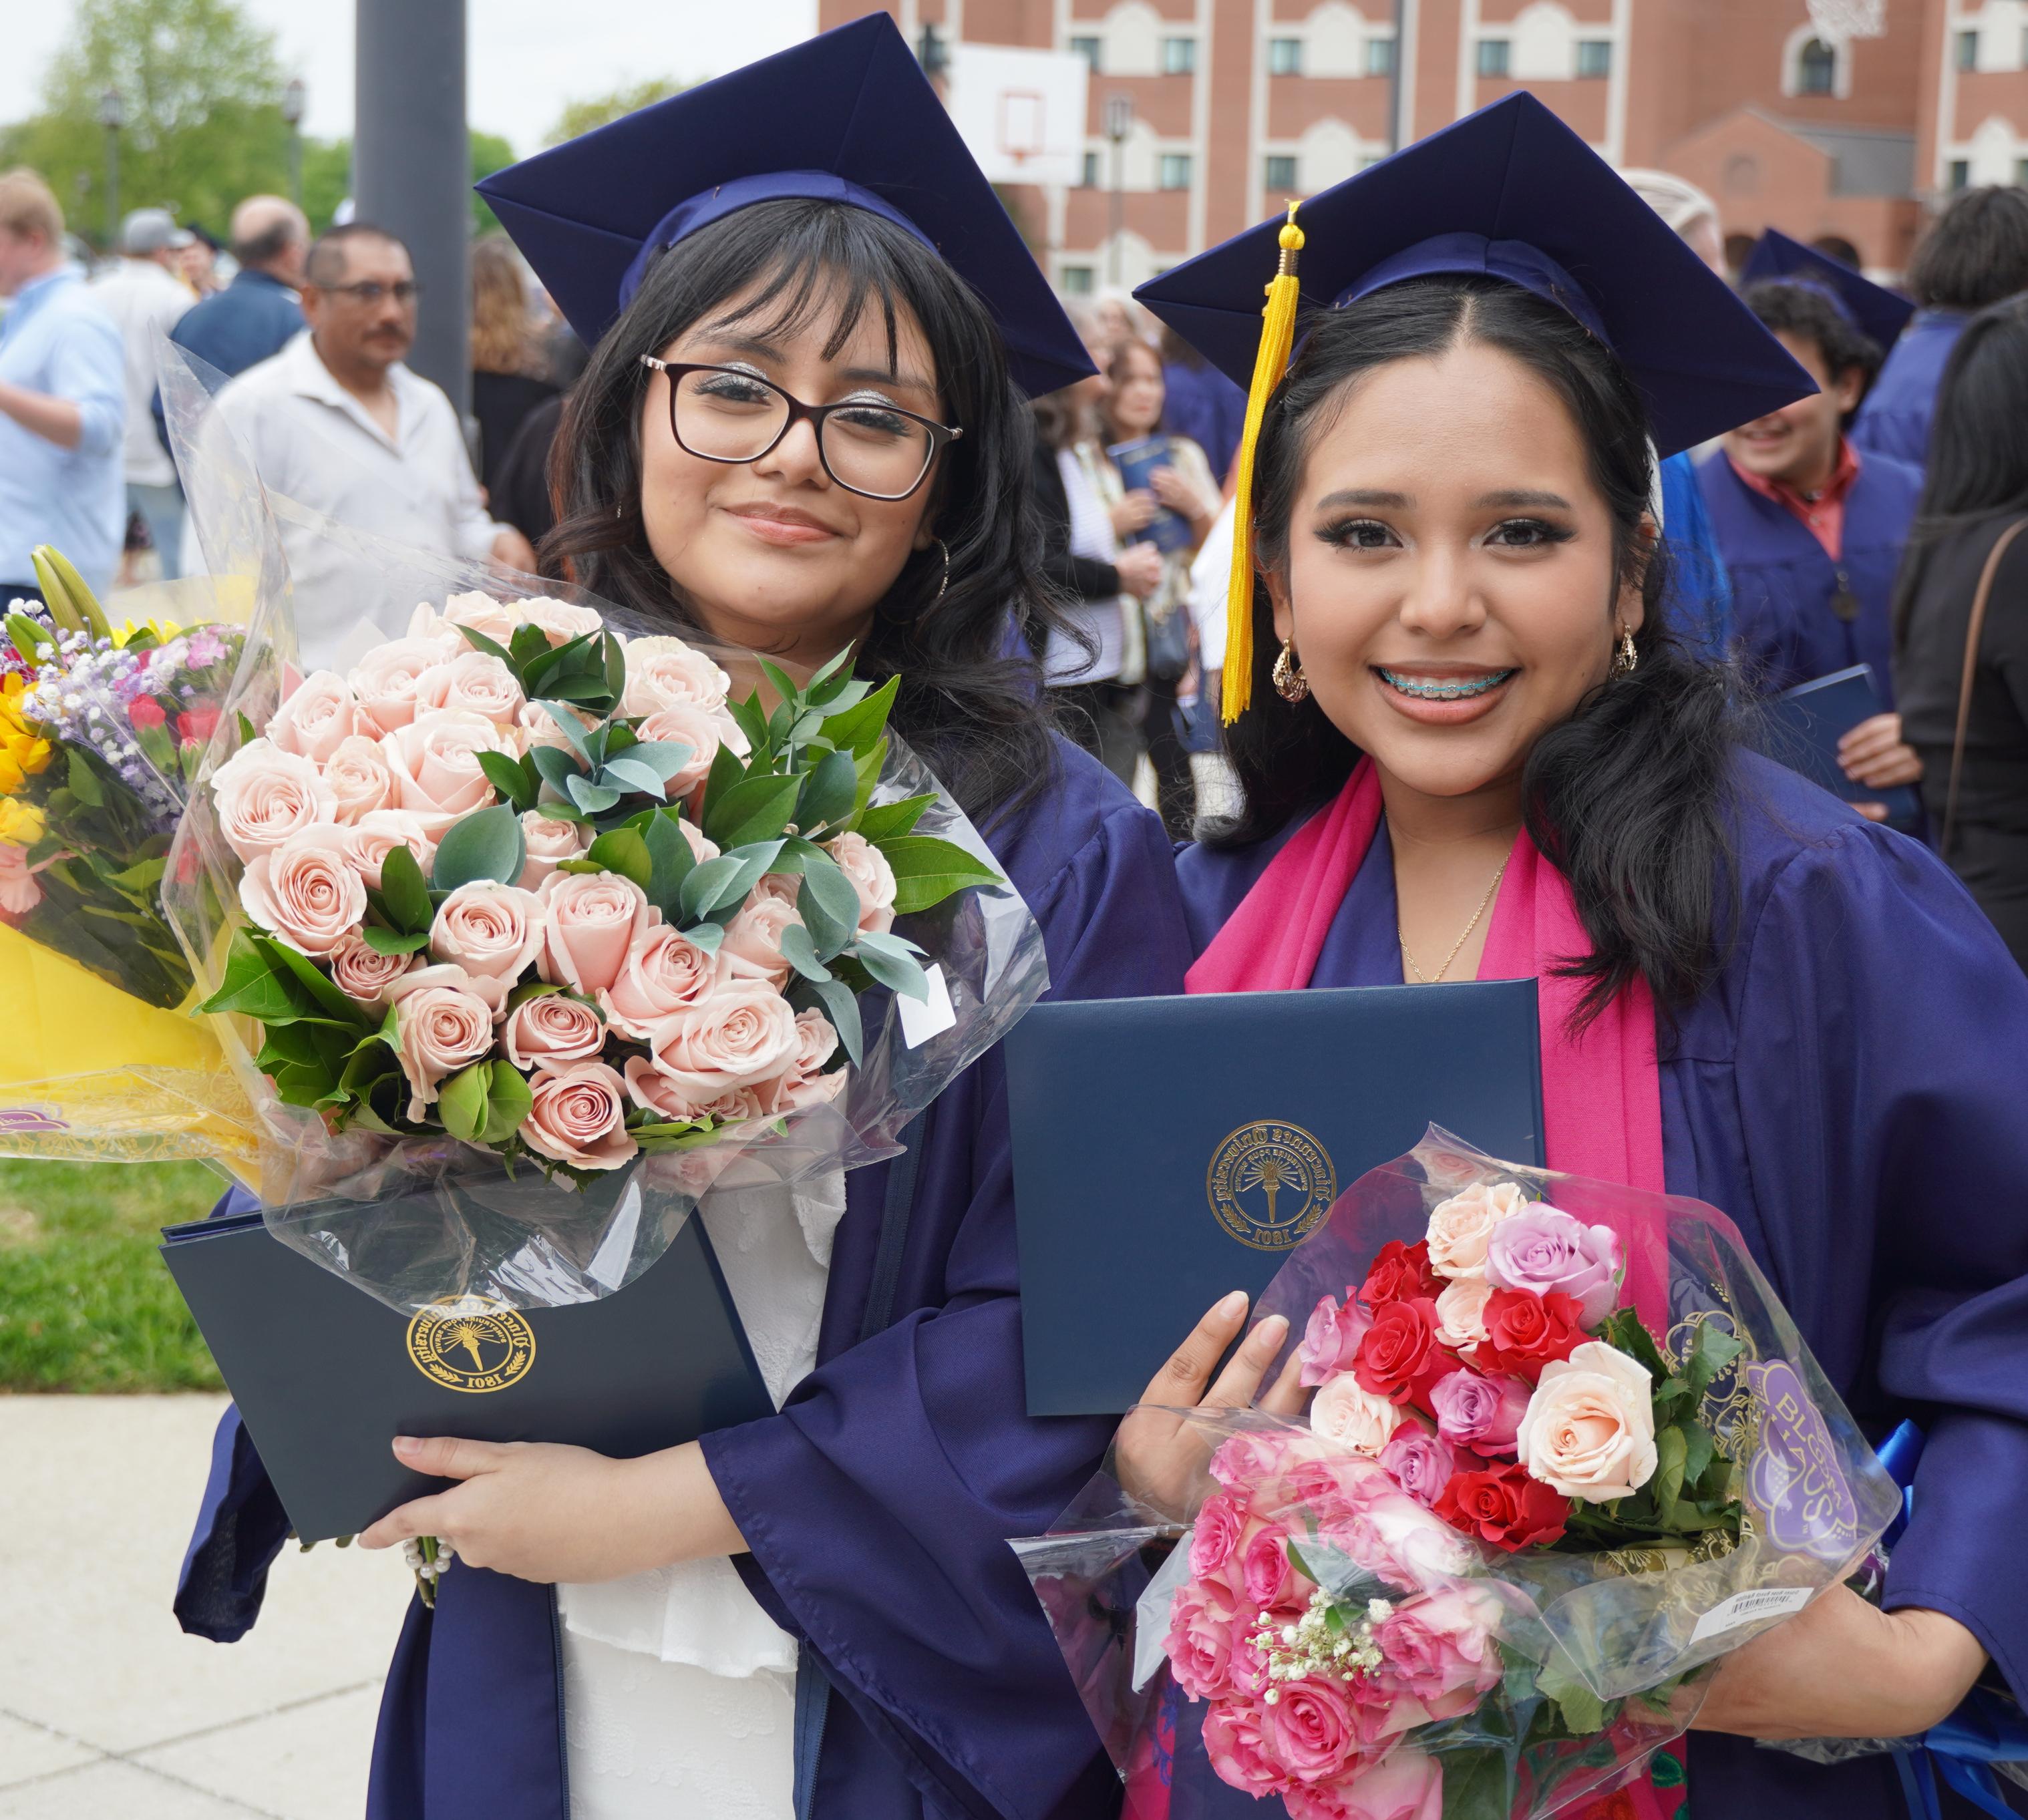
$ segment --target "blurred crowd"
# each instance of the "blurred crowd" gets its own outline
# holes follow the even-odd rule
[[[1845,243],[1763,241],[1750,265],[1710,197],[1668,172],[1633,172],[1628,179],[1684,241],[1729,279],[1819,385],[1819,393],[1663,464],[1656,501],[1681,636],[1737,659],[1748,685],[1768,697],[1863,664],[1880,709],[1845,734],[1837,756],[1864,812],[1950,844],[1948,856],[2028,964],[2028,538],[2010,550],[2000,531],[2028,506],[2028,190],[1967,191],[1934,219],[1897,292],[1866,279]],[[280,197],[250,196],[233,213],[224,244],[154,208],[126,217],[114,256],[97,261],[66,231],[58,201],[34,172],[0,175],[0,599],[34,594],[30,549],[57,543],[96,588],[196,564],[156,385],[156,336],[164,333],[226,381],[220,405],[273,490],[345,523],[454,556],[531,571],[553,521],[547,461],[568,393],[588,356],[504,235],[481,235],[472,246],[468,409],[405,364],[423,308],[408,249],[372,224],[350,220],[314,239],[301,211]],[[1216,708],[1231,551],[1232,469],[1245,394],[1120,292],[1065,298],[1097,372],[1034,403],[1034,475],[1045,568],[1071,606],[1070,627],[1037,653],[1068,727],[1107,767],[1142,790],[1179,840],[1223,800]],[[306,542],[293,577],[305,657],[332,662],[357,630]],[[1797,258],[1767,264],[1771,242]]]

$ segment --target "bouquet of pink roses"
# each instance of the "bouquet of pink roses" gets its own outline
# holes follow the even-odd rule
[[[1682,1780],[1675,1759],[1655,1754],[1694,1716],[1702,1667],[1845,1575],[1896,1514],[1897,1495],[1724,1216],[1700,1204],[1500,1163],[1434,1131],[1415,1152],[1357,1182],[1286,1264],[1256,1311],[1293,1320],[1286,1366],[1311,1393],[1305,1423],[1256,1412],[1190,1414],[1205,1455],[1197,1481],[1155,1503],[1102,1474],[1049,1536],[1016,1544],[1129,1792],[1129,1814],[1159,1820],[1179,1777],[1217,1813],[1216,1785],[1279,1800],[1294,1820],[1533,1820],[1641,1776],[1664,1795]]]

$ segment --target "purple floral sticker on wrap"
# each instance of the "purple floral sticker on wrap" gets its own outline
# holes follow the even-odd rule
[[[1859,1541],[1859,1512],[1852,1489],[1839,1465],[1837,1451],[1822,1415],[1791,1364],[1779,1359],[1746,1367],[1748,1379],[1761,1405],[1759,1446],[1748,1473],[1747,1493],[1773,1545],[1786,1552],[1807,1552],[1829,1563],[1841,1562],[1854,1551]]]
[[[0,1108],[0,1135],[61,1132],[69,1130],[68,1123],[39,1107]]]

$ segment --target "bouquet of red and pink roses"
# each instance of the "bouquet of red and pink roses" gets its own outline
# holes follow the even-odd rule
[[[1434,1131],[1416,1152],[1357,1182],[1283,1268],[1256,1311],[1290,1317],[1294,1335],[1282,1367],[1310,1392],[1305,1423],[1253,1411],[1190,1413],[1204,1465],[1187,1488],[1094,1482],[1049,1537],[1016,1544],[1129,1791],[1129,1814],[1157,1820],[1178,1781],[1279,1799],[1293,1820],[1486,1820],[1549,1814],[1652,1771],[1650,1790],[1681,1786],[1681,1766],[1656,1752],[1694,1716],[1703,1666],[1845,1576],[1896,1514],[1896,1493],[1723,1215],[1697,1203],[1498,1163]]]

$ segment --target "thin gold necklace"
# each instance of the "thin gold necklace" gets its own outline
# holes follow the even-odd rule
[[[1418,983],[1436,983],[1442,981],[1462,948],[1479,923],[1494,897],[1503,879],[1508,860],[1504,858],[1475,912],[1452,947],[1434,976],[1426,975],[1416,961],[1404,938],[1399,938],[1403,958]]]

